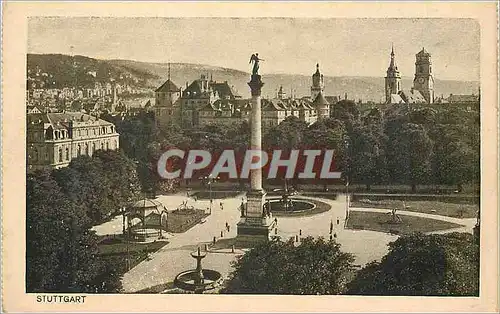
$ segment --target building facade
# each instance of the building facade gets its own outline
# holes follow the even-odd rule
[[[395,58],[394,48],[392,47],[390,58],[390,64],[387,70],[385,80],[385,95],[386,103],[390,103],[394,101],[397,101],[397,97],[392,97],[392,100],[390,95],[398,95],[402,89],[401,84],[401,75],[398,69]]]
[[[325,87],[323,74],[320,73],[319,66],[319,62],[316,66],[316,71],[312,76],[311,96],[311,100],[315,100],[319,93],[324,93],[324,87]]]
[[[193,81],[191,84],[187,83],[185,89],[178,88],[169,78],[163,85],[156,90],[155,97],[155,120],[158,127],[171,123],[175,123],[186,129],[194,128],[200,126],[202,123],[200,119],[210,119],[211,114],[207,111],[214,107],[218,110],[222,107],[229,107],[236,102],[241,98],[235,91],[233,87],[229,86],[228,82],[215,82],[212,78],[208,79],[208,75],[202,74],[199,79]],[[215,103],[221,101],[223,103]]]
[[[155,122],[157,126],[167,125],[173,122],[179,121],[181,112],[180,111],[180,103],[181,89],[172,82],[169,77],[166,82],[159,87],[155,92]]]
[[[431,55],[423,47],[422,50],[416,54],[415,71],[415,76],[413,82],[413,88],[421,93],[422,95],[429,104],[434,103],[434,80],[433,76],[432,69]]]
[[[82,155],[92,156],[95,151],[100,150],[115,150],[119,148],[119,135],[116,131],[114,124],[83,113],[75,112],[68,112],[64,113],[53,113],[31,114],[27,114],[27,158],[28,170],[34,170],[46,168],[61,168],[69,165],[72,159]]]

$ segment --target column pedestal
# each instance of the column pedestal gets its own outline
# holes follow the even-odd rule
[[[247,208],[245,217],[242,217],[240,221],[237,225],[237,238],[246,241],[254,241],[269,240],[273,230],[275,227],[274,221],[272,213],[264,210],[265,198],[266,193],[263,191],[252,191],[247,193]]]

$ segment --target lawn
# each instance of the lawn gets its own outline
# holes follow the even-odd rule
[[[199,192],[194,192],[189,196],[194,197],[195,197],[200,200],[207,200],[211,198],[214,199],[220,199],[231,198],[235,197],[241,193],[242,192],[236,191],[211,191],[213,192],[207,191],[197,191]]]
[[[177,210],[168,213],[168,224],[167,231],[175,233],[183,233],[202,221],[202,220],[209,215],[203,210],[197,209],[180,209],[182,210]]]
[[[404,209],[404,203],[400,200],[393,200],[389,199],[377,200],[377,201],[364,198],[362,199],[351,202],[351,207],[374,208],[392,209],[394,208],[402,210],[425,213],[460,218],[476,218],[479,205],[451,203],[436,201],[405,201],[406,207]]]
[[[127,242],[116,236],[115,238],[105,240],[98,245],[99,255],[113,264],[117,266],[118,271],[122,274],[127,271]],[[140,243],[130,242],[128,245],[130,260],[130,268],[132,268],[147,258],[149,254],[155,252],[168,243],[167,241],[158,241],[150,243]]]
[[[405,215],[398,215],[402,219],[402,223],[391,223],[391,218],[390,214],[386,213],[362,212],[351,211],[349,214],[349,218],[347,224],[347,229],[363,230],[367,230],[397,234],[406,234],[414,232],[428,232],[451,229],[461,227],[461,225],[456,224],[439,220],[425,218]]]

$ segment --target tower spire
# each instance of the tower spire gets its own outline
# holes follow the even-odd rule
[[[168,64],[168,80],[170,80],[171,76],[171,74],[170,61]]]
[[[391,56],[390,67],[388,68],[394,69],[392,68],[396,68],[395,58],[394,47],[392,43],[391,45]]]

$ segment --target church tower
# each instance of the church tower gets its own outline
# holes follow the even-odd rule
[[[434,81],[432,72],[432,68],[431,55],[423,47],[420,52],[416,54],[415,73],[415,77],[413,83],[414,89],[419,91],[429,104],[434,102]]]
[[[385,91],[386,103],[391,103],[391,94],[398,94],[401,90],[401,76],[396,64],[394,50],[392,46],[390,64],[387,70],[385,80]]]
[[[324,92],[324,81],[323,74],[320,73],[319,66],[319,62],[316,66],[316,71],[312,76],[311,96],[311,100],[315,100],[319,94]]]

